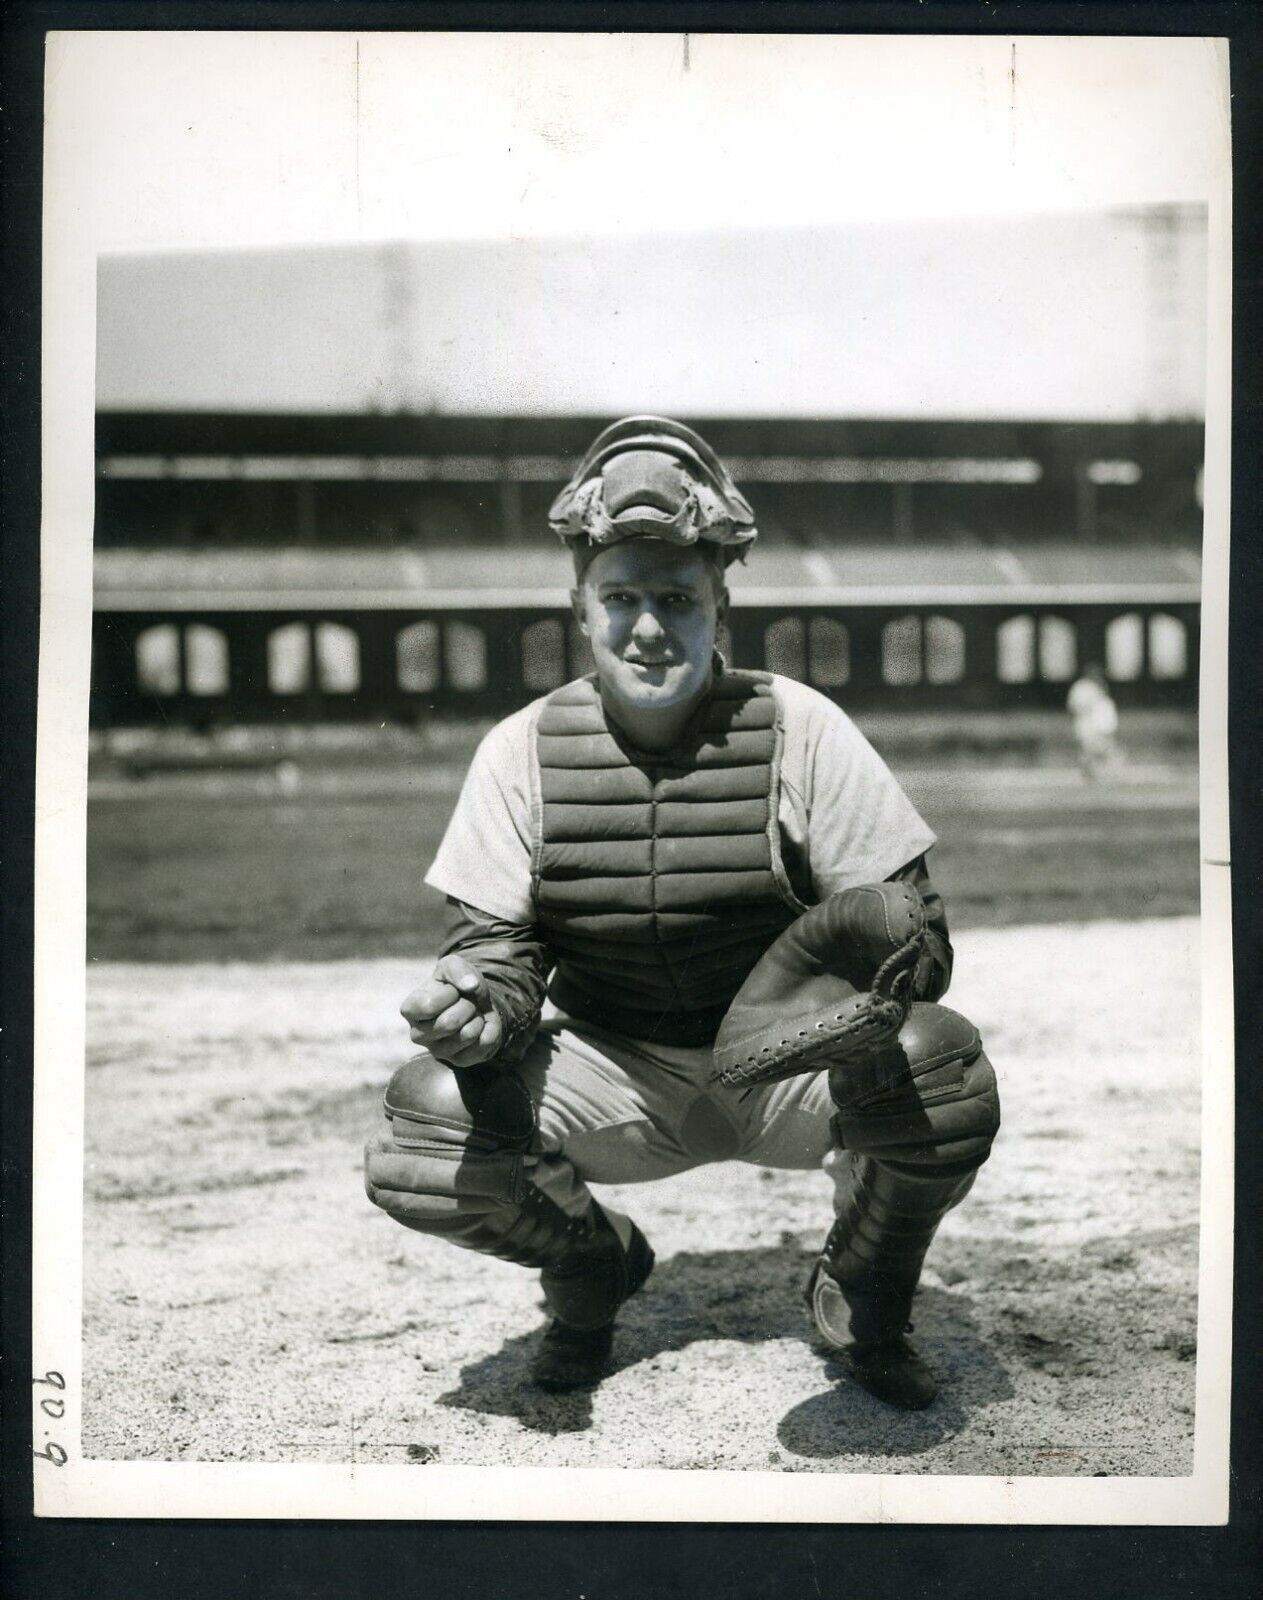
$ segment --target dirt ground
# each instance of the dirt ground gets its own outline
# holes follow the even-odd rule
[[[812,1342],[799,1291],[828,1222],[829,1185],[823,1176],[727,1165],[609,1196],[641,1221],[659,1253],[657,1273],[621,1318],[615,1372],[593,1396],[544,1397],[525,1381],[542,1316],[532,1275],[403,1231],[364,1200],[359,1147],[387,1076],[408,1047],[394,1008],[419,968],[401,960],[229,964],[94,962],[90,970],[85,1243],[84,1455],[98,1458],[734,1468],[989,1474],[1186,1474],[1192,1467],[1198,1200],[1198,922],[1184,917],[961,931],[951,1002],[979,1023],[1000,1077],[1006,1127],[972,1195],[939,1232],[915,1311],[917,1335],[944,1379],[940,1401],[921,1415],[894,1414],[859,1391]]]

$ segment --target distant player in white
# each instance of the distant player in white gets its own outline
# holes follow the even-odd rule
[[[1067,709],[1071,717],[1079,753],[1080,765],[1086,779],[1095,780],[1116,764],[1118,717],[1116,705],[1110,693],[1104,672],[1099,665],[1092,662],[1070,688],[1067,699]]]

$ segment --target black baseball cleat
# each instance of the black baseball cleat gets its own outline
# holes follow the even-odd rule
[[[532,1363],[532,1381],[536,1387],[555,1393],[571,1392],[595,1387],[607,1373],[612,1353],[614,1329],[613,1321],[593,1330],[573,1329],[554,1317],[545,1330],[542,1343]]]
[[[563,1393],[595,1387],[608,1372],[613,1346],[615,1320],[612,1315],[608,1320],[593,1328],[577,1328],[554,1316],[545,1330],[542,1343],[533,1361],[531,1375],[534,1385],[550,1392]],[[643,1234],[633,1225],[632,1236],[625,1257],[625,1278],[618,1304],[622,1304],[644,1284],[654,1267],[654,1254]]]
[[[937,1383],[927,1364],[901,1335],[878,1343],[869,1345],[852,1344],[841,1352],[842,1361],[850,1375],[871,1394],[886,1404],[903,1410],[918,1410],[929,1406],[937,1396]]]
[[[929,1366],[902,1335],[912,1327],[905,1319],[911,1296],[883,1296],[844,1291],[818,1262],[808,1283],[806,1296],[815,1326],[851,1376],[874,1397],[893,1407],[913,1411],[929,1406],[937,1396],[938,1384]],[[872,1337],[857,1338],[857,1325]]]

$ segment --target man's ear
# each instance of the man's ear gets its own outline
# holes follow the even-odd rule
[[[582,587],[575,587],[570,592],[570,602],[573,615],[581,633],[587,638],[589,631],[583,601]]]
[[[716,615],[717,625],[723,625],[727,623],[729,609],[730,597],[727,587],[722,585],[719,592],[716,605]]]

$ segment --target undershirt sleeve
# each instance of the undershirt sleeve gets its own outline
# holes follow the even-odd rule
[[[531,882],[530,730],[535,707],[530,706],[506,719],[489,732],[478,747],[433,863],[425,875],[425,882],[448,897],[508,923],[524,925],[534,922]]]
[[[785,732],[782,768],[781,826],[804,857],[816,899],[862,884],[883,881],[928,851],[937,840],[872,745],[841,709],[816,691],[790,680],[777,678],[774,685],[781,701]]]

